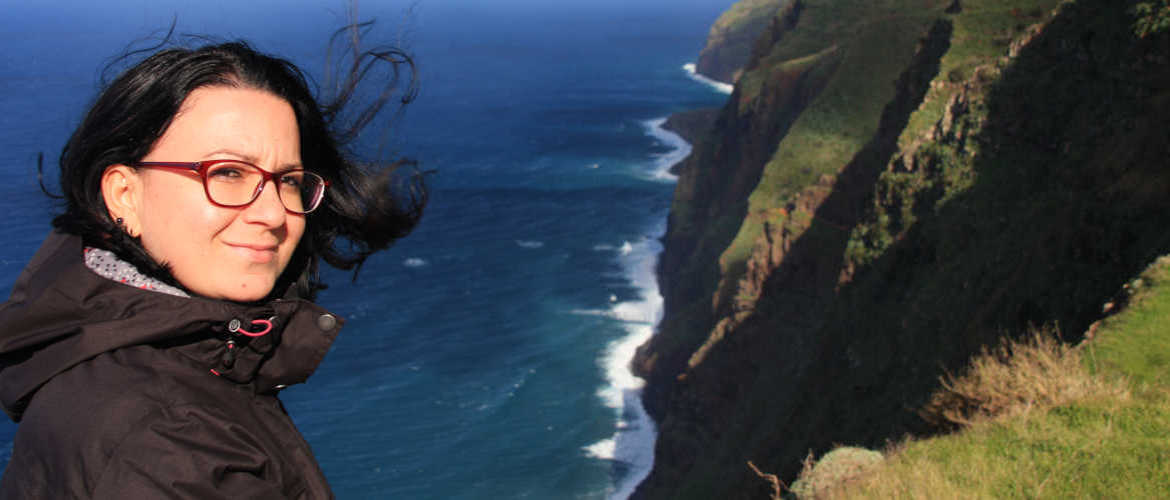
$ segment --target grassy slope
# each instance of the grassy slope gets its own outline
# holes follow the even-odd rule
[[[804,111],[785,136],[764,168],[761,180],[749,199],[748,212],[732,242],[719,258],[724,283],[735,283],[742,275],[765,220],[783,222],[790,216],[808,218],[811,214],[789,214],[780,210],[804,189],[813,184],[823,175],[832,175],[849,162],[876,132],[883,108],[894,96],[894,83],[914,54],[915,46],[933,21],[941,14],[941,6],[929,1],[901,0],[871,1],[812,0],[803,3],[799,27],[760,61],[755,70],[744,75],[740,81],[741,101],[749,99],[760,82],[774,72],[788,71],[797,66],[813,65],[828,58],[839,58],[835,73],[824,90]]]
[[[941,205],[957,194],[972,188],[974,156],[978,145],[962,144],[970,151],[956,152],[954,145],[930,143],[924,136],[944,118],[945,109],[953,97],[965,87],[985,85],[1000,77],[1009,43],[1025,34],[1036,23],[1043,22],[1059,0],[974,0],[965,2],[962,13],[951,17],[953,28],[950,47],[940,62],[939,74],[920,107],[910,118],[898,141],[901,151],[912,154],[927,142],[917,156],[929,160],[942,158],[939,176],[918,172],[890,171],[883,173],[877,187],[878,203],[875,217],[855,228],[847,257],[852,265],[865,265],[883,252],[911,226],[918,220],[914,209],[924,210],[923,205]],[[971,115],[966,123],[956,123],[955,128],[973,127],[986,118],[981,88],[973,91],[974,99]],[[978,130],[964,130],[975,134]]]
[[[958,434],[908,443],[868,477],[838,490],[834,496],[876,498],[1087,498],[1153,498],[1163,496],[1170,483],[1170,327],[1170,257],[1162,257],[1126,288],[1134,296],[1128,309],[1103,321],[1095,336],[1082,347],[1084,363],[1099,377],[1126,380],[1130,393],[1113,397],[1092,397],[1016,417],[979,423]]]

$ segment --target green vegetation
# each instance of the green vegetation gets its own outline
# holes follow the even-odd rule
[[[960,14],[949,16],[954,26],[950,49],[941,61],[939,74],[945,76],[929,90],[920,109],[911,118],[910,122],[901,135],[899,145],[905,148],[922,140],[924,135],[942,118],[945,105],[977,71],[982,77],[980,83],[988,83],[996,78],[1005,60],[1010,43],[1029,30],[1032,26],[1045,20],[1060,0],[1040,1],[1017,1],[973,0],[963,2],[963,10]]]
[[[734,4],[717,19],[711,28],[710,37],[723,37],[731,33],[742,31],[747,25],[758,22],[760,18],[766,18],[776,11],[778,7],[790,2],[792,0],[740,0]]]
[[[740,103],[751,102],[763,86],[791,75],[805,75],[825,82],[821,91],[804,109],[765,166],[759,183],[749,198],[748,214],[735,237],[720,259],[724,281],[737,282],[763,223],[824,175],[832,175],[847,164],[872,137],[877,130],[883,107],[894,97],[895,83],[915,52],[916,45],[931,25],[942,13],[942,8],[923,1],[849,1],[810,0],[801,3],[799,25],[761,59],[755,71],[746,73],[740,80]]]
[[[963,426],[962,432],[931,439],[906,441],[894,447],[885,462],[863,478],[840,483],[826,496],[844,498],[1149,498],[1164,496],[1170,474],[1170,365],[1170,255],[1159,259],[1123,290],[1131,305],[1095,328],[1095,336],[1073,350],[1042,334],[1027,342],[1006,343],[999,349],[975,359],[966,375],[953,379],[938,393],[927,411]]]
[[[897,140],[901,149],[909,153],[907,157],[895,160],[895,167],[882,174],[875,189],[875,209],[870,220],[855,227],[847,249],[846,258],[852,266],[865,267],[917,222],[920,212],[933,213],[945,203],[974,185],[976,146],[960,139],[978,134],[987,116],[986,93],[990,84],[996,81],[1010,60],[1005,57],[1012,41],[1028,34],[1037,23],[1044,22],[1060,0],[1024,2],[986,0],[964,2],[963,13],[951,17],[954,28],[949,49],[940,62],[939,74],[918,110],[914,112]],[[947,116],[948,109],[956,106],[954,100],[961,91],[963,100],[959,116]]]
[[[698,71],[717,80],[729,82],[735,82],[742,69],[749,61],[753,45],[757,37],[767,29],[773,14],[794,0],[740,0],[734,4],[718,18],[711,28],[705,46],[700,54],[697,65]]]
[[[793,483],[790,489],[799,498],[814,498],[825,495],[829,490],[860,478],[879,465],[885,459],[881,453],[863,448],[849,447],[841,447],[831,451],[814,463],[811,458],[807,459],[799,479]]]
[[[1134,9],[1137,16],[1134,26],[1134,33],[1142,38],[1170,29],[1170,0],[1157,0],[1155,1],[1141,2],[1136,5]]]
[[[1125,312],[1106,319],[1098,330],[1086,353],[1090,368],[1095,372],[1105,376],[1124,375],[1140,393],[1155,392],[1160,389],[1170,389],[1170,256],[1164,256],[1152,265],[1140,276],[1125,285],[1123,293],[1128,296],[1132,304]]]
[[[964,0],[962,14],[945,15],[941,3],[887,0],[863,1],[802,1],[800,25],[758,63],[756,70],[743,75],[739,83],[741,113],[766,84],[787,75],[801,75],[812,67],[828,82],[818,97],[807,106],[776,149],[749,201],[747,218],[720,259],[723,282],[736,282],[742,275],[745,260],[750,257],[762,223],[823,175],[835,175],[871,140],[877,130],[883,107],[894,97],[894,81],[906,67],[930,24],[942,17],[950,18],[954,27],[949,49],[940,62],[939,77],[900,135],[899,145],[905,147],[918,141],[942,118],[947,104],[961,86],[977,75],[976,83],[990,83],[1000,75],[1010,43],[1047,17],[1060,0]],[[903,199],[901,215],[892,218],[880,213],[874,217],[894,224],[884,227],[879,220],[857,227],[848,250],[851,265],[865,266],[915,222],[914,212],[917,191],[935,195],[928,204],[939,204],[972,185],[971,159],[941,144],[930,149],[914,153],[933,170],[911,182],[892,172],[883,178],[878,190]],[[969,113],[956,125],[972,135],[983,118],[980,113]]]
[[[994,349],[985,349],[981,355],[975,357],[963,375],[958,377],[945,377],[940,388],[920,412],[924,419],[941,428],[957,428],[973,425],[986,420],[1007,418],[1057,406],[1078,400],[1123,395],[1125,391],[1092,375],[1082,362],[1080,355],[1060,340],[1059,332],[1050,329],[1034,332],[1031,337],[1020,341],[1008,339]]]

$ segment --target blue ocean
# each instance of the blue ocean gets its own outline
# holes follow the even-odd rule
[[[674,185],[668,168],[689,153],[689,144],[659,126],[674,111],[722,105],[726,93],[692,78],[683,66],[695,60],[712,22],[733,0],[425,0],[414,2],[358,2],[357,18],[378,20],[366,39],[404,47],[416,59],[420,95],[362,151],[381,159],[409,156],[430,172],[431,202],[416,232],[366,263],[355,284],[348,273],[332,272],[319,303],[349,320],[338,341],[310,382],[282,393],[289,411],[313,448],[338,498],[625,498],[651,466],[654,429],[637,400],[640,383],[626,368],[635,347],[651,335],[662,308],[653,272]],[[41,3],[0,0],[0,172],[0,203],[7,218],[0,228],[0,294],[4,296],[47,232],[55,204],[37,188],[36,158],[43,151],[50,183],[61,148],[96,93],[103,67],[115,56],[175,23],[177,33],[202,33],[218,39],[245,38],[262,50],[287,57],[321,81],[330,33],[347,22],[347,3],[302,1],[200,2],[137,0]],[[10,456],[15,423],[0,422],[0,464]]]

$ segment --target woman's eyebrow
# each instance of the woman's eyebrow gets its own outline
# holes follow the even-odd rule
[[[232,149],[226,148],[218,149],[206,154],[206,157],[212,157],[222,155],[228,155],[240,160],[254,164],[259,164],[259,160],[256,156],[249,154],[244,154]],[[303,166],[299,163],[287,163],[273,171],[280,172],[291,170],[303,169]]]

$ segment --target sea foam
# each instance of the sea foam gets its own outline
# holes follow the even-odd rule
[[[611,295],[612,307],[607,311],[573,311],[579,314],[594,314],[598,312],[621,321],[629,335],[611,342],[599,361],[609,384],[598,391],[599,398],[609,407],[614,409],[617,416],[614,436],[583,447],[585,455],[621,464],[610,497],[616,500],[626,500],[653,468],[656,425],[644,409],[641,397],[644,381],[632,372],[631,365],[637,348],[652,337],[663,313],[663,298],[659,289],[655,270],[661,249],[660,236],[665,233],[666,214],[662,214],[647,237],[633,243],[626,241],[619,247],[595,244],[594,251],[614,250],[627,280],[640,291],[638,300],[616,302]],[[642,122],[649,136],[670,147],[669,151],[651,158],[649,169],[655,179],[672,182],[678,179],[668,171],[691,153],[693,147],[680,136],[663,128],[666,117]],[[683,66],[692,77],[725,93],[731,93],[731,86],[710,80],[694,73],[694,64]]]
[[[611,343],[599,361],[609,384],[598,391],[598,396],[605,405],[615,410],[617,421],[614,436],[582,448],[588,456],[620,463],[623,471],[617,479],[611,498],[626,499],[649,472],[653,463],[653,448],[656,437],[655,425],[642,406],[641,393],[644,381],[631,372],[630,363],[637,348],[652,336],[656,324],[661,318],[663,300],[659,292],[655,271],[657,256],[662,248],[656,237],[649,236],[635,243],[625,242],[617,254],[627,278],[641,293],[637,300],[617,302],[604,314],[623,322],[628,335]],[[660,226],[656,232],[663,232]]]
[[[682,67],[692,79],[704,84],[723,94],[731,94],[734,89],[733,85],[711,79],[701,74],[697,73],[695,63],[687,63]]]
[[[659,180],[673,182],[677,180],[677,176],[671,173],[670,169],[689,155],[692,150],[691,145],[680,136],[662,127],[667,118],[659,118],[642,122],[648,134],[660,143],[670,148],[667,152],[655,155],[651,159],[652,163],[650,171],[653,178]]]
[[[665,232],[665,213],[647,236],[635,242],[625,241],[613,249],[628,281],[640,291],[639,299],[612,303],[608,311],[574,311],[579,314],[601,313],[622,322],[628,335],[610,343],[599,362],[609,384],[598,391],[598,396],[606,406],[614,409],[617,419],[614,436],[582,448],[586,455],[621,464],[610,498],[623,500],[628,498],[652,469],[656,427],[642,405],[641,394],[645,382],[631,371],[630,365],[637,348],[651,338],[663,313],[663,299],[659,290],[655,271],[658,255],[663,250],[658,237]],[[691,153],[691,145],[679,136],[662,128],[665,118],[644,122],[648,135],[671,148],[668,152],[652,157],[649,167],[654,179],[673,182],[676,178],[668,170]]]

